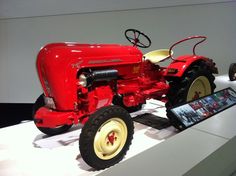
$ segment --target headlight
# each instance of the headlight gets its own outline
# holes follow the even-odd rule
[[[88,86],[87,85],[87,77],[83,74],[82,73],[79,77],[79,84],[84,87]]]

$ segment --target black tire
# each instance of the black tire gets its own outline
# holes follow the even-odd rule
[[[59,126],[55,128],[48,128],[42,127],[38,127],[36,123],[35,122],[36,127],[42,132],[50,136],[60,134],[65,132],[69,130],[72,126],[73,125],[65,125]],[[32,115],[34,120],[34,118],[35,114],[39,108],[43,107],[45,105],[44,100],[44,96],[42,93],[37,99],[34,105],[33,106]]]
[[[114,96],[112,103],[115,105],[121,106],[122,107],[128,111],[130,113],[135,112],[142,109],[142,105],[144,104],[140,104],[136,106],[130,107],[125,106],[123,102],[123,96],[119,95],[115,95],[117,96]]]
[[[230,63],[229,72],[228,73],[230,81],[235,81],[236,79],[236,63],[232,63],[231,65]]]
[[[194,65],[184,73],[184,75],[180,78],[169,78],[169,82],[170,88],[167,94],[168,101],[166,104],[166,108],[168,109],[178,104],[181,104],[192,100],[209,94],[213,93],[216,86],[214,82],[215,78],[214,76],[208,67],[204,62],[200,62],[200,63]],[[189,94],[191,90],[191,86],[195,81],[200,79],[201,77],[203,84],[206,83],[208,87],[207,91],[203,92],[199,92],[198,97],[190,97],[189,99]]]
[[[79,146],[81,155],[84,161],[89,165],[94,168],[98,170],[107,168],[117,163],[122,160],[128,150],[130,145],[133,138],[134,128],[133,122],[129,114],[126,110],[121,107],[113,105],[115,106],[109,106],[101,108],[91,115],[89,119],[85,124],[80,135]],[[103,150],[100,146],[104,148],[108,147],[110,153],[105,154],[105,149]],[[111,132],[113,137],[111,142],[109,138],[111,134]],[[100,142],[103,141],[104,138],[104,143]],[[112,148],[114,143],[114,148]],[[102,150],[100,152],[97,150]],[[115,147],[118,146],[118,148]]]

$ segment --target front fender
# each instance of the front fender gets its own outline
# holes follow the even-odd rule
[[[215,68],[215,63],[211,60],[210,59],[203,56],[191,55],[184,55],[186,56],[181,56],[174,60],[166,69],[164,73],[164,76],[167,77],[182,77],[186,70],[192,65],[201,61],[205,61],[207,65],[208,65],[212,72],[213,73],[218,73],[218,71],[216,67]]]

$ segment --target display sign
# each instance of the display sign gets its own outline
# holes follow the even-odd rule
[[[236,92],[231,88],[226,88],[215,93],[187,103],[176,107],[172,108],[168,114],[170,115],[170,119],[175,123],[174,126],[176,126],[180,129],[185,129],[208,118],[232,106],[236,104]]]

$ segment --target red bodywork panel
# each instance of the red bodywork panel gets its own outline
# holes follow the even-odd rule
[[[37,59],[37,68],[38,74],[45,96],[53,98],[56,108],[56,110],[47,109],[46,107],[40,108],[36,113],[35,118],[38,126],[45,127],[51,127],[51,128],[65,124],[75,124],[79,122],[85,123],[89,115],[101,107],[111,105],[113,97],[115,93],[113,89],[115,82],[103,82],[95,84],[89,88],[84,88],[78,84],[78,73],[81,74],[83,70],[89,69],[96,70],[113,69],[117,70],[121,79],[117,87],[128,86],[125,92],[129,89],[134,86],[131,82],[125,82],[128,80],[137,79],[141,76],[142,68],[142,53],[136,47],[113,44],[89,44],[67,43],[56,43],[47,45],[40,50]]]
[[[52,110],[45,107],[42,107],[36,112],[35,117],[37,120],[37,126],[40,127],[45,127],[45,124],[47,127],[51,127],[51,128],[62,125],[68,125],[73,124],[75,119],[79,120],[78,119],[78,117],[76,113],[72,111],[68,112],[64,112],[52,111]]]
[[[74,105],[77,101],[77,97],[76,93],[77,89],[77,74],[79,70],[85,68],[114,67],[118,70],[121,75],[134,76],[132,77],[138,76],[139,72],[135,73],[128,73],[131,65],[136,65],[141,64],[142,54],[136,47],[118,45],[94,44],[95,45],[89,44],[65,43],[47,44],[39,53],[37,59],[37,67],[39,78],[43,88],[45,96],[53,97],[56,104],[57,109],[63,111],[74,110]]]
[[[164,76],[181,77],[189,66],[196,62],[201,60],[203,61],[207,61],[210,59],[203,57],[205,56],[191,55],[183,55],[185,56],[180,56],[176,59],[169,65],[165,71],[163,76]],[[178,70],[175,72],[171,72],[168,70],[172,70],[174,69]]]

